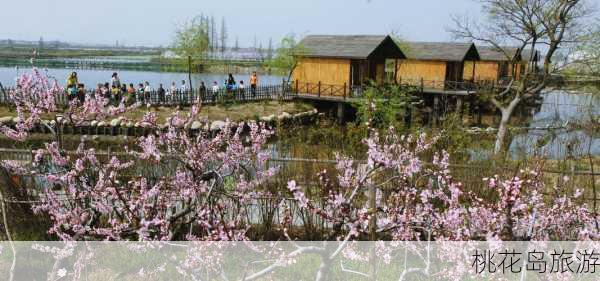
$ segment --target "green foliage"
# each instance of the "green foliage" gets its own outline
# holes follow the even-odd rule
[[[289,34],[281,40],[280,45],[276,51],[276,55],[265,64],[269,67],[277,69],[283,71],[288,74],[288,80],[290,79],[292,74],[298,63],[298,59],[304,52],[304,47],[298,43],[294,34]]]
[[[208,32],[208,23],[201,17],[196,17],[179,28],[176,33],[172,48],[176,54],[182,57],[195,56],[202,56],[209,48],[210,44]]]
[[[417,98],[410,95],[413,89],[409,87],[393,84],[387,84],[383,86],[377,86],[371,83],[366,88],[363,94],[364,99],[353,104],[357,111],[357,122],[362,126],[369,124],[374,128],[387,128],[391,126],[399,127],[398,123],[404,120],[404,114],[408,109],[413,110],[413,102],[417,101]]]

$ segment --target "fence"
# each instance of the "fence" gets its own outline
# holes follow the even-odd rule
[[[204,104],[212,104],[222,102],[243,102],[269,100],[277,99],[280,100],[290,100],[295,98],[296,94],[291,85],[285,82],[281,84],[267,85],[259,85],[254,88],[250,87],[231,89],[219,88],[218,90],[208,89],[201,90],[195,89],[186,91],[178,90],[174,92],[160,91],[154,90],[150,92],[131,94],[120,94],[116,96],[112,95],[107,96],[112,102],[116,104],[123,98],[129,99],[133,101],[137,101],[155,106],[159,106],[180,105],[184,106],[198,103],[200,101]],[[12,100],[9,93],[16,89],[7,87],[4,91],[0,91],[0,104],[5,105],[9,105],[13,104]],[[68,105],[70,99],[76,98],[76,96],[69,96],[66,92],[62,92],[57,95],[56,100],[57,104],[64,106]],[[86,96],[93,96],[96,91],[87,89],[84,93],[79,93],[77,97],[81,99]]]
[[[336,161],[325,159],[280,158],[273,157],[267,161],[269,166],[276,166],[281,168],[275,176],[271,177],[266,187],[269,191],[273,188],[284,190],[288,180],[293,179],[302,187],[308,197],[314,199],[327,197],[327,186],[320,183],[318,172],[326,171],[331,179],[336,179]],[[455,164],[449,166],[454,179],[464,184],[465,191],[473,192],[483,198],[495,198],[494,192],[482,178],[496,173],[503,178],[508,178],[514,176],[520,167],[486,166],[467,164]],[[554,199],[559,196],[572,194],[575,189],[583,186],[574,186],[575,182],[589,188],[594,186],[593,182],[600,173],[588,171],[564,171],[546,170],[544,180],[549,188],[542,193],[547,199]],[[266,231],[281,221],[280,214],[283,214],[281,199],[276,196],[260,197],[244,204],[232,204],[245,209],[250,224],[259,225],[259,231]],[[332,226],[321,219],[319,215],[308,210],[302,210],[289,194],[283,193],[284,200],[289,207],[293,217],[292,225],[303,228],[301,233],[296,231],[298,235],[305,235],[302,239],[319,239],[318,234]],[[144,177],[151,181],[158,181],[163,176],[172,175],[175,169],[166,169],[161,166],[152,168],[145,165],[133,165],[142,166],[141,170],[127,170],[119,177]],[[36,175],[28,175],[17,179],[18,186],[26,188],[30,198],[23,202],[9,197],[8,203],[29,204],[37,202],[37,189],[45,184],[35,180]],[[26,162],[32,160],[32,152],[28,150],[0,149],[0,159],[19,158],[10,160],[18,160]],[[97,159],[104,164],[113,156],[119,157],[122,161],[135,160],[135,155],[119,152],[113,153],[109,152],[96,152]],[[586,188],[586,193],[581,197],[576,198],[577,202],[592,203],[588,206],[595,208],[599,199],[593,191]],[[559,194],[551,189],[555,181],[561,181],[565,174],[571,178],[571,183],[562,183],[568,190]],[[382,187],[384,199],[387,195],[388,186],[392,187],[393,183],[387,183]],[[240,210],[232,209],[227,212],[231,216],[238,214]],[[230,201],[239,202],[236,196],[226,195]],[[422,163],[427,167],[432,163]],[[73,155],[73,152],[66,152],[67,155]]]
[[[327,84],[320,82],[315,83],[299,81],[294,81],[294,88],[297,93],[304,95],[313,95],[319,98],[323,97],[324,98],[328,97],[341,99],[354,98],[359,98],[363,96],[364,86],[352,85],[345,83],[342,85]],[[479,89],[485,88],[489,88],[489,85],[480,85],[476,83],[468,81],[442,81],[418,79],[399,79],[396,83],[407,88],[411,88],[418,92],[434,92],[443,91],[448,93],[462,91],[468,91],[475,92]]]

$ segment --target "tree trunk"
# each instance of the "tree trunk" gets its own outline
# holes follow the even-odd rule
[[[522,98],[519,95],[510,102],[508,106],[504,107],[500,106],[497,103],[496,106],[500,109],[501,115],[501,120],[499,125],[498,132],[496,138],[494,153],[498,154],[506,150],[507,146],[505,142],[506,142],[509,122],[512,115],[516,107],[520,102]]]
[[[505,148],[505,142],[507,137],[508,127],[508,123],[510,118],[510,114],[505,114],[505,111],[501,111],[502,113],[502,117],[499,125],[498,132],[496,138],[494,153],[498,154],[504,150]]]

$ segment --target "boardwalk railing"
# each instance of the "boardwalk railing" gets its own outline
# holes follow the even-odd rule
[[[196,89],[184,91],[180,90],[173,92],[169,92],[159,93],[156,89],[150,92],[130,94],[120,94],[116,96],[110,95],[106,96],[113,104],[117,104],[123,98],[133,101],[137,101],[155,106],[186,105],[196,104],[200,101],[204,104],[211,104],[223,102],[243,102],[273,100],[290,100],[296,97],[296,93],[291,84],[285,83],[270,85],[259,85],[254,89],[249,86],[242,89],[234,89],[230,90],[222,88],[216,91],[210,88],[204,90]],[[9,94],[15,88],[6,88],[5,91],[0,91],[0,104],[5,105],[13,104],[12,100]],[[66,106],[71,98],[79,98],[76,96],[70,96],[66,93],[60,93],[56,98],[57,104]],[[88,96],[93,96],[96,90],[85,90],[85,94],[80,93],[79,97]]]
[[[362,97],[365,87],[361,86],[350,86],[345,83],[342,85],[327,84],[319,82],[315,83],[299,81],[293,82],[294,91],[300,95],[308,95],[315,96],[318,98],[335,98],[337,99],[358,98]],[[439,81],[419,79],[403,79],[396,82],[400,85],[413,88],[421,92],[434,92],[443,91],[451,93],[452,92],[476,92],[479,87],[477,84],[469,81]]]
[[[479,88],[479,84],[469,81],[459,81],[437,80],[415,79],[407,79],[399,78],[398,84],[403,85],[415,87],[419,88],[422,91],[432,90],[455,91],[475,91]]]

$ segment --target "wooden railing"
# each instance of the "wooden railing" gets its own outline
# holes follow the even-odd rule
[[[474,82],[468,81],[429,80],[421,78],[422,79],[405,79],[399,78],[397,82],[398,84],[403,85],[415,87],[423,91],[432,90],[455,91],[476,91],[478,88],[478,84]]]
[[[133,102],[137,101],[154,106],[160,106],[185,105],[195,104],[200,101],[205,104],[224,102],[244,102],[270,100],[280,99],[289,100],[295,98],[296,92],[289,83],[283,82],[282,84],[266,85],[260,85],[253,89],[249,86],[242,89],[235,89],[229,90],[222,88],[216,91],[209,88],[204,90],[196,89],[185,91],[178,90],[171,93],[160,93],[155,90],[141,94],[140,93],[130,94],[120,94],[116,96],[110,95],[106,97],[113,104],[117,104],[124,98],[129,99]],[[13,104],[12,100],[9,93],[13,92],[15,88],[5,88],[4,91],[0,91],[0,104],[7,105]],[[70,96],[66,93],[62,92],[56,96],[56,103],[62,106],[68,105],[70,98],[77,98],[77,96]],[[79,97],[94,96],[96,91],[88,89],[81,93],[79,93]]]
[[[315,83],[299,81],[296,81],[292,83],[293,90],[298,94],[303,95],[313,95],[319,98],[325,98],[329,97],[345,99],[352,98],[361,98],[365,87],[361,86],[350,86],[345,83],[342,85],[325,84],[320,82]],[[462,91],[475,92],[479,87],[476,83],[468,81],[442,81],[419,79],[405,79],[403,80],[398,80],[396,84],[412,88],[417,91],[424,92],[437,90],[438,91]]]
[[[345,82],[343,85],[339,85],[325,84],[320,82],[314,83],[295,81],[293,85],[295,92],[299,94],[304,94],[315,95],[318,97],[338,97],[344,99],[349,98],[354,96],[352,89]]]

